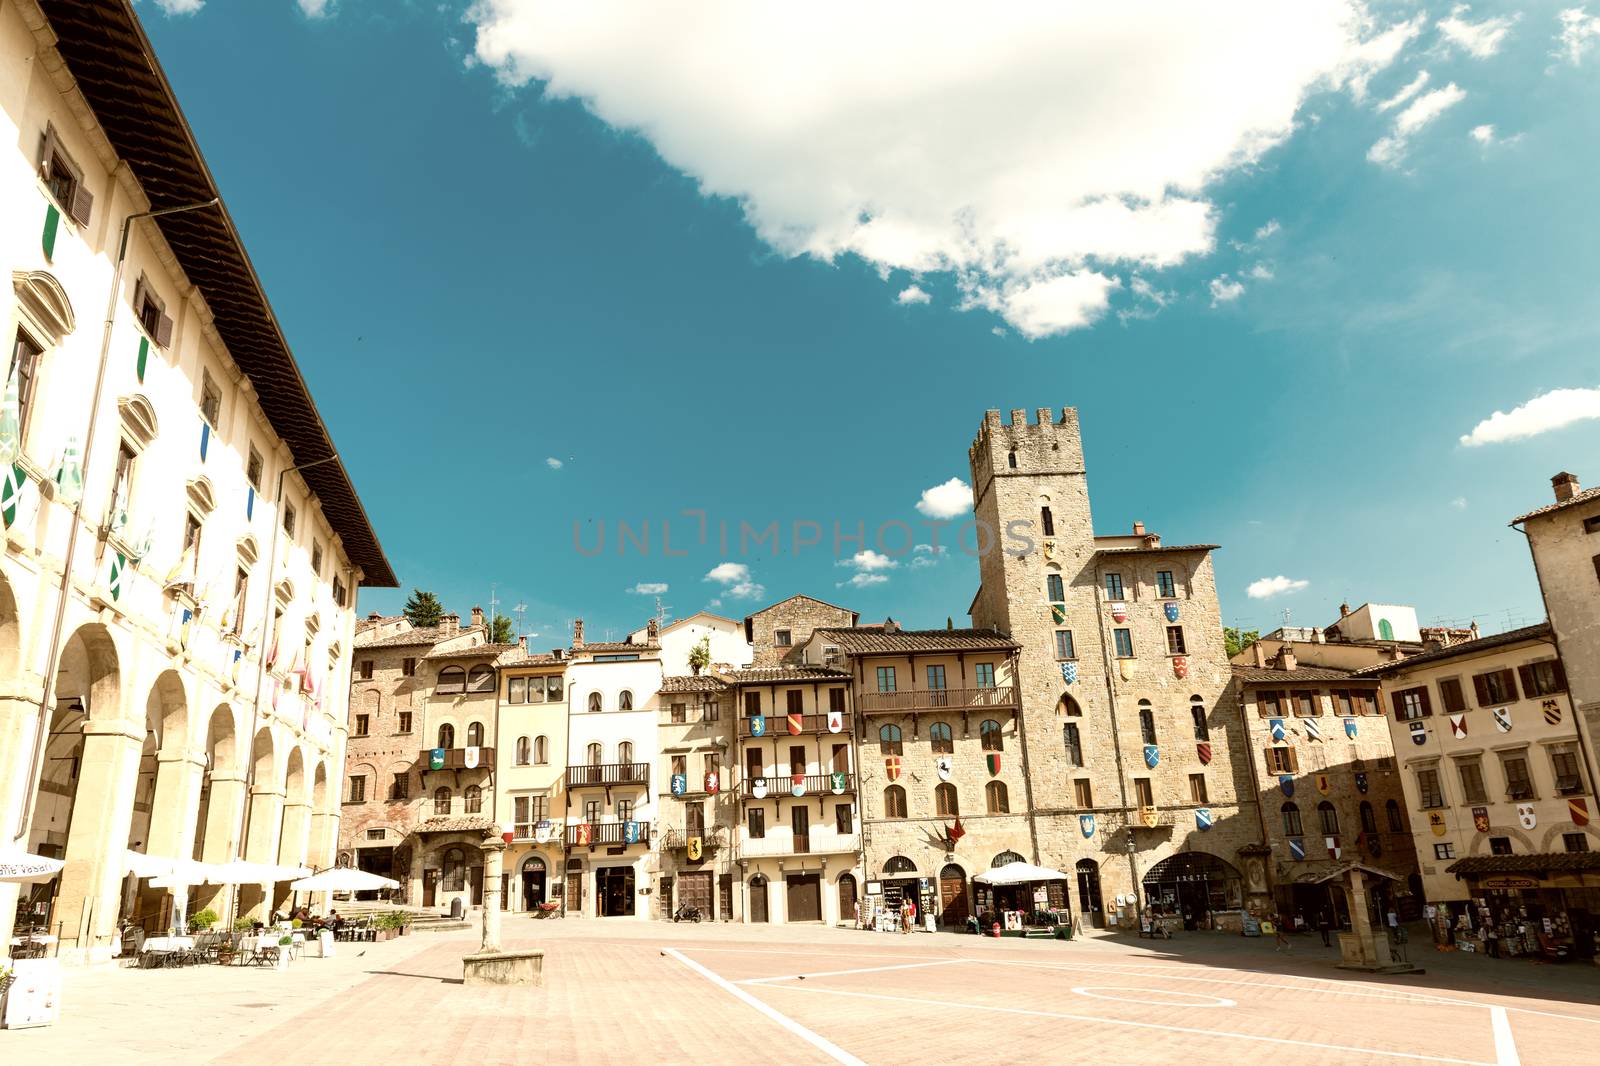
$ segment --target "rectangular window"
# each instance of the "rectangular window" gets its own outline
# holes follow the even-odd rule
[[[1308,691],[1297,691],[1292,694],[1295,717],[1319,717],[1321,713],[1320,701],[1317,693]]]
[[[705,835],[705,815],[703,802],[698,802],[685,803],[685,835],[692,837]]]
[[[1438,772],[1432,768],[1417,770],[1417,780],[1421,805],[1423,809],[1433,809],[1442,808],[1445,804]]]
[[[387,832],[384,828],[366,829],[366,839],[371,840],[384,840]]]
[[[1124,600],[1124,590],[1122,576],[1118,573],[1108,573],[1104,575],[1106,595],[1109,600]]]
[[[585,821],[592,825],[597,825],[600,823],[603,807],[601,800],[587,800],[584,804],[584,811]]]
[[[842,688],[833,688],[828,690],[829,704],[829,710],[833,712],[843,713],[845,710],[845,690]]]
[[[687,755],[672,755],[670,762],[671,769],[670,772],[674,775],[686,775]]]
[[[1191,801],[1197,804],[1206,804],[1208,800],[1206,780],[1203,774],[1189,774],[1189,781]]]
[[[702,766],[703,774],[708,777],[713,774],[717,774],[720,778],[720,757],[718,753],[713,752],[702,755]]]
[[[254,445],[249,445],[246,475],[248,484],[255,489],[258,494],[262,491],[262,486],[264,463],[263,458]]]
[[[61,146],[53,126],[47,124],[43,138],[43,146],[40,158],[40,175],[50,194],[62,211],[80,226],[87,226],[92,212],[93,196],[84,185],[82,171]]]
[[[1051,573],[1046,576],[1048,602],[1055,603],[1065,603],[1063,577],[1057,573]]]
[[[222,396],[220,388],[212,377],[209,371],[202,369],[202,385],[200,409],[203,418],[215,430],[219,428],[220,411],[222,400]]]
[[[1055,644],[1055,652],[1057,660],[1067,660],[1076,658],[1072,633],[1070,630],[1056,630],[1054,634]]]
[[[1074,779],[1074,792],[1076,806],[1080,808],[1092,808],[1094,805],[1092,785],[1092,780],[1086,779]]]
[[[527,679],[522,677],[512,677],[507,680],[507,688],[506,699],[508,704],[524,704],[526,700]]]
[[[232,631],[235,635],[243,633],[245,608],[248,596],[249,572],[242,567],[236,567],[234,598],[234,615],[232,627]]]
[[[803,691],[795,689],[789,690],[785,693],[787,714],[799,714],[803,713]]]
[[[115,471],[111,502],[107,518],[109,527],[115,528],[119,526],[125,529],[130,517],[133,472],[137,454],[126,441],[120,441]]]
[[[1567,687],[1562,666],[1558,660],[1550,659],[1518,667],[1524,695],[1529,699],[1565,692]]]
[[[763,839],[765,834],[765,809],[758,807],[752,807],[747,810],[747,831],[750,839]]]
[[[946,667],[940,663],[926,666],[927,687],[929,691],[940,691],[946,689]]]
[[[673,702],[670,706],[670,719],[673,724],[681,724],[686,723],[687,719],[686,703],[682,702]]]
[[[1439,860],[1447,860],[1455,858],[1455,849],[1453,843],[1445,842],[1447,843],[1435,843],[1434,848],[1435,858]]]
[[[1533,798],[1534,792],[1526,758],[1521,755],[1502,755],[1502,768],[1505,776],[1507,788],[1507,798],[1511,800],[1524,800]]]
[[[1447,713],[1458,713],[1466,710],[1466,704],[1460,681],[1455,678],[1445,678],[1437,682],[1442,706]]]
[[[896,692],[895,667],[880,666],[876,669],[877,691],[881,693]]]
[[[1296,761],[1295,752],[1289,747],[1270,747],[1265,750],[1267,770],[1269,774],[1278,776],[1295,774],[1296,769]]]
[[[1186,647],[1183,629],[1181,625],[1166,626],[1166,633],[1167,651],[1169,655],[1186,655]]]
[[[346,596],[346,588],[341,577],[335,576],[332,583],[332,597],[336,605],[342,608],[347,605]]]
[[[141,277],[135,288],[132,305],[141,328],[155,345],[165,348],[170,344],[173,324],[171,318],[164,314],[164,303],[154,292],[145,278]],[[202,397],[202,413],[204,413],[204,397]]]
[[[357,737],[364,737],[369,735],[370,715],[363,713],[359,713],[354,716],[354,726],[353,735]]]
[[[1140,807],[1154,807],[1152,784],[1150,778],[1136,777],[1134,781],[1136,801]]]
[[[842,835],[854,833],[853,816],[853,805],[849,803],[840,803],[835,807],[836,823],[836,832]]]
[[[1352,692],[1352,700],[1359,715],[1368,716],[1376,716],[1380,715],[1376,694],[1371,692]]]
[[[1282,693],[1278,691],[1266,690],[1257,692],[1256,697],[1259,717],[1278,717],[1282,715],[1281,705]]]
[[[318,577],[321,576],[323,558],[323,548],[320,541],[314,541],[311,556],[311,568],[314,575]]]
[[[1480,707],[1485,707],[1512,702],[1518,699],[1514,672],[1508,668],[1474,676],[1473,680],[1476,696]]]
[[[349,778],[349,803],[361,803],[366,801],[366,777],[362,775],[354,775]]]
[[[406,801],[409,797],[409,775],[405,773],[397,773],[392,776],[390,799],[394,801]]]
[[[632,821],[634,812],[634,801],[630,799],[618,799],[615,804],[616,816],[618,822],[623,822]]]
[[[1346,690],[1335,690],[1331,693],[1335,716],[1349,717],[1356,715],[1356,708],[1350,692]]]
[[[294,536],[296,520],[296,514],[295,509],[292,504],[285,503],[283,513],[283,529],[285,534],[290,537]]]
[[[413,712],[409,710],[400,710],[398,714],[397,733],[408,734],[412,732],[412,720]]]
[[[1583,529],[1585,534],[1591,534],[1600,533],[1600,513],[1583,519],[1582,523]]]
[[[745,713],[747,717],[759,717],[761,714],[761,704],[760,693],[753,690],[745,691],[744,698]]]
[[[1077,723],[1069,722],[1064,724],[1064,745],[1068,764],[1074,767],[1080,767],[1084,766],[1079,728]]]
[[[1113,630],[1116,658],[1132,658],[1134,654],[1133,644],[1130,629],[1118,628]]]
[[[1587,835],[1581,832],[1563,833],[1562,838],[1564,850],[1570,853],[1585,853],[1589,851]]]
[[[417,662],[416,658],[409,657],[402,660],[402,676],[410,677],[415,675]]]
[[[360,676],[362,680],[368,680],[372,679],[374,672],[374,660],[362,660],[360,663]]]
[[[975,687],[987,689],[995,687],[995,668],[993,663],[977,663],[974,667]]]
[[[1461,762],[1458,767],[1463,794],[1463,802],[1481,804],[1488,802],[1480,763],[1474,762]]]
[[[1392,699],[1397,720],[1409,721],[1431,716],[1431,706],[1427,690],[1424,686],[1394,692]]]
[[[1175,582],[1171,571],[1156,571],[1157,595],[1162,598],[1176,598]]]
[[[1513,854],[1512,844],[1510,838],[1506,837],[1489,837],[1490,855],[1509,855]]]
[[[706,722],[720,721],[720,703],[715,695],[708,693],[702,697],[702,720]]]
[[[1559,794],[1569,794],[1583,791],[1583,783],[1579,767],[1579,762],[1576,752],[1570,747],[1552,748],[1549,752],[1556,789]]]
[[[779,647],[788,647],[792,646],[792,635],[791,630],[785,629],[775,630],[775,644]]]
[[[19,440],[25,442],[34,395],[34,389],[42,347],[38,345],[25,333],[19,329],[15,336],[11,367],[18,380],[19,417],[18,432]]]

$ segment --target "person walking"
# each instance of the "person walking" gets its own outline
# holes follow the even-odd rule
[[[1282,951],[1292,954],[1292,945],[1287,936],[1286,927],[1288,920],[1288,916],[1281,912],[1276,915],[1274,923],[1275,951]]]
[[[1324,947],[1331,947],[1330,930],[1331,932],[1331,917],[1325,907],[1319,914],[1317,920],[1317,927],[1320,933]]]

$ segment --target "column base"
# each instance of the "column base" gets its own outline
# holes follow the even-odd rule
[[[463,957],[465,985],[542,985],[543,951],[501,951],[477,953]]]

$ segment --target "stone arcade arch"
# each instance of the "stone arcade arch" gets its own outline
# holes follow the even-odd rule
[[[203,769],[190,858],[209,863],[226,863],[235,857],[245,797],[245,769],[239,745],[236,713],[227,703],[213,707],[208,719],[203,743]],[[196,910],[207,907],[220,912],[224,889],[202,885],[194,890],[192,905]]]
[[[276,863],[285,794],[283,782],[277,770],[279,763],[276,744],[270,727],[262,726],[251,743],[249,792],[247,797],[244,860],[268,864]],[[258,914],[266,897],[264,886],[248,885],[239,887],[239,915]]]
[[[171,669],[162,672],[152,685],[146,698],[144,739],[136,778],[133,808],[125,843],[126,848],[153,856],[174,858],[188,855],[193,848],[194,820],[204,763],[190,751],[188,702],[181,676]],[[171,923],[169,906],[176,897],[171,890],[151,888],[147,882],[137,882],[130,878],[122,916],[138,922],[149,932],[165,930]]]

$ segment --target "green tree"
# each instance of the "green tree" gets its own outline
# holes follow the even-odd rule
[[[444,613],[442,605],[434,593],[414,588],[403,608],[403,614],[414,628],[431,628],[439,625]]]
[[[688,656],[688,663],[693,674],[698,675],[711,663],[711,650],[708,636],[703,636],[690,650]]]
[[[490,643],[507,644],[515,642],[514,628],[512,619],[502,614],[496,613],[491,624],[489,637]]]
[[[1258,641],[1260,635],[1258,630],[1247,630],[1231,627],[1224,627],[1224,633],[1226,652],[1230,658],[1242,651],[1249,648]]]

